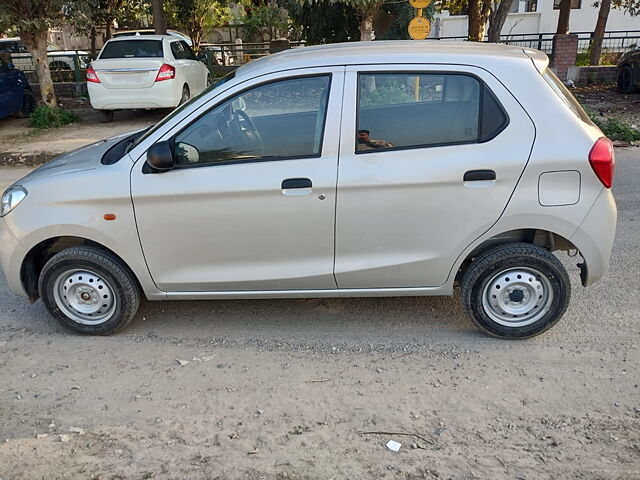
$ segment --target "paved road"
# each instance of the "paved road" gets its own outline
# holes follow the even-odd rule
[[[481,336],[463,316],[457,296],[449,298],[350,299],[145,303],[131,326],[119,336],[99,338],[72,335],[49,318],[40,302],[31,306],[10,294],[0,279],[0,439],[0,478],[278,478],[593,478],[640,479],[640,298],[638,292],[640,265],[640,149],[619,149],[615,190],[620,218],[609,275],[590,289],[581,288],[576,269],[570,269],[573,299],[565,318],[544,336],[521,342],[507,342]],[[403,444],[399,453],[390,452],[384,445],[390,438]],[[22,173],[0,170],[0,185]],[[563,259],[569,267],[576,259]]]

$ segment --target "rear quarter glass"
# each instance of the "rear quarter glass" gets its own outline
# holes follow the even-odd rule
[[[550,69],[546,69],[542,75],[544,79],[554,92],[580,120],[590,125],[595,125],[580,104],[557,76]]]

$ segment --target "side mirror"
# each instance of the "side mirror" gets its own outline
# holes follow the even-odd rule
[[[168,141],[160,141],[150,147],[147,152],[147,164],[156,172],[161,172],[168,171],[174,168],[174,164],[173,155]]]
[[[203,62],[207,60],[207,55],[201,52],[196,54],[196,60],[200,61],[204,61]]]
[[[13,70],[15,69],[15,65],[13,63],[9,63],[8,65],[7,63],[7,69],[9,70]]]

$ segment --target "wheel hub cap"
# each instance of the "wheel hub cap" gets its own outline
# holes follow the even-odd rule
[[[501,325],[516,327],[528,325],[540,319],[549,310],[553,297],[551,285],[547,277],[537,270],[528,268],[517,268],[503,271],[498,273],[491,278],[486,285],[483,292],[483,306],[488,316]]]
[[[112,288],[106,280],[94,272],[87,270],[72,270],[62,273],[56,280],[54,286],[54,298],[58,307],[66,316],[77,322],[88,325],[95,325],[105,322],[112,316],[116,306],[115,296]]]

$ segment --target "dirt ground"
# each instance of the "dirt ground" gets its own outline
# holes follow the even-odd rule
[[[579,283],[575,258],[563,257],[573,283],[571,307],[560,323],[542,337],[524,341],[503,341],[483,336],[464,317],[457,295],[452,298],[413,298],[168,302],[145,302],[133,324],[120,334],[112,337],[86,337],[69,333],[47,315],[41,302],[31,305],[11,294],[0,275],[0,479],[34,479],[457,479],[600,479],[633,480],[640,479],[640,301],[638,285],[640,230],[640,149],[618,149],[616,194],[619,210],[619,223],[609,274],[599,283],[585,290]],[[390,439],[402,443],[397,454],[384,446]]]
[[[611,85],[598,85],[584,86],[573,88],[571,91],[581,104],[585,105],[593,111],[606,118],[614,118],[624,122],[636,128],[640,129],[640,92],[632,94],[624,94],[616,90],[615,84]]]
[[[80,122],[57,128],[44,130],[29,128],[28,119],[20,119],[13,117],[0,118],[0,165],[21,166],[29,166],[38,165],[50,160],[64,153],[112,136],[146,127],[159,121],[168,112],[164,111],[131,111],[117,112],[115,119],[112,123],[102,123],[92,110],[86,108],[73,110],[81,118]]]

